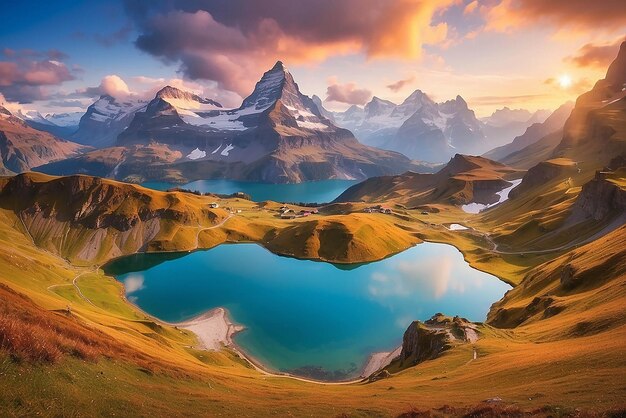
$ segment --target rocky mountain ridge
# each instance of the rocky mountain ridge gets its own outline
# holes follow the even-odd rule
[[[409,169],[430,170],[419,166],[400,154],[370,147],[360,144],[349,131],[335,126],[332,121],[323,116],[315,102],[300,91],[292,76],[280,61],[264,74],[251,93],[236,110],[224,110],[219,103],[186,93],[169,86],[159,92],[153,100],[135,112],[129,125],[117,138],[116,145],[125,149],[124,155],[128,158],[106,168],[114,178],[162,181],[171,178],[182,181],[199,179],[222,178],[280,183],[330,179],[364,179],[372,176],[398,173]],[[107,148],[70,161],[42,167],[42,171],[52,174],[70,174],[72,170],[89,174],[95,160],[107,165],[109,160],[105,155],[114,148]],[[136,164],[130,162],[135,154],[134,147],[157,147],[166,148],[170,156],[181,155],[181,158],[158,158],[149,162],[150,168],[143,161]],[[119,116],[120,123],[126,120],[126,116]]]

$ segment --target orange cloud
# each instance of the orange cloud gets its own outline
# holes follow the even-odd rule
[[[589,67],[605,69],[615,58],[623,41],[626,41],[626,37],[621,37],[612,42],[599,44],[589,43],[584,45],[577,51],[575,55],[565,58],[565,62],[570,62],[579,67]]]
[[[196,2],[182,3],[158,1],[144,3],[141,8],[136,2],[127,2],[128,15],[133,19],[139,35],[135,43],[139,48],[169,63],[178,61],[182,73],[190,79],[216,80],[220,87],[243,94],[248,93],[262,70],[279,59],[291,63],[318,62],[335,55],[350,53],[363,53],[371,58],[389,57],[404,58],[417,58],[422,56],[422,45],[442,43],[448,35],[447,23],[433,24],[433,16],[453,4],[458,0],[319,0],[314,2],[289,0],[266,0],[262,2],[246,0],[231,0],[227,2]]]
[[[487,30],[504,31],[526,26],[541,21],[547,21],[559,27],[566,26],[571,28],[602,29],[620,29],[626,27],[626,9],[623,0],[604,0],[591,2],[587,0],[501,0],[498,4],[490,8],[486,7],[480,7],[485,17]]]
[[[478,6],[478,1],[476,0],[471,1],[473,2],[468,3],[464,9],[463,13],[466,15],[473,13],[477,8]]]

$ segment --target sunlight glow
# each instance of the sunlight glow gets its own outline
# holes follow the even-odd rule
[[[565,89],[569,88],[572,84],[572,80],[570,76],[566,74],[565,74],[559,77],[559,84],[561,88]]]

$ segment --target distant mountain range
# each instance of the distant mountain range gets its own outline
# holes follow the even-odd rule
[[[82,112],[74,112],[42,115],[39,111],[18,111],[15,116],[21,119],[32,128],[42,131],[47,132],[64,139],[71,139],[72,135],[75,134],[78,129],[79,122],[84,113]]]
[[[580,228],[580,224],[592,220],[596,222],[593,226],[603,225],[608,231],[624,223],[626,203],[623,178],[626,165],[626,42],[624,42],[617,57],[609,67],[605,78],[597,82],[592,90],[579,96],[575,105],[567,102],[554,112],[543,123],[534,123],[512,142],[489,152],[482,157],[455,155],[444,168],[434,174],[405,173],[400,175],[369,179],[351,187],[338,197],[336,201],[399,202],[410,207],[444,201],[458,205],[468,201],[488,203],[495,191],[502,189],[503,184],[525,171],[522,181],[509,192],[510,202],[493,212],[514,210],[524,215],[516,226],[509,229],[509,234],[517,239],[535,242],[570,228]],[[583,227],[564,234],[582,234]],[[495,158],[497,162],[484,157]]]
[[[520,169],[528,169],[546,160],[553,158],[564,158],[575,161],[581,170],[588,168],[598,169],[607,165],[617,156],[624,156],[626,152],[626,43],[623,43],[616,58],[609,67],[605,78],[597,82],[592,90],[579,96],[575,104],[567,103],[558,108],[544,123],[531,125],[524,134],[514,139],[511,143],[487,152],[484,156]]]
[[[149,103],[131,102],[121,103],[109,96],[104,96],[91,106],[81,119],[78,131],[74,137],[77,141],[100,147],[103,143],[109,146],[72,159],[40,167],[42,171],[52,174],[86,173],[136,181],[156,180],[180,182],[195,179],[226,178],[281,183],[328,179],[363,179],[377,175],[395,174],[409,170],[430,170],[429,166],[420,166],[399,153],[381,150],[361,144],[350,131],[338,127],[320,111],[314,100],[302,94],[293,78],[280,61],[273,68],[265,73],[252,92],[237,109],[225,110],[220,103],[168,86],[160,90]]]
[[[74,156],[85,150],[84,146],[56,137],[50,133],[38,130],[30,126],[20,118],[13,115],[5,107],[0,106],[0,175],[30,171],[33,167]]]
[[[420,90],[416,90],[399,105],[392,102],[375,97],[363,107],[352,106],[344,112],[332,113],[323,108],[321,100],[317,99],[317,105],[340,126],[351,130],[360,141],[369,145],[400,152],[414,159],[436,162],[446,161],[457,153],[470,154],[481,154],[495,147],[506,144],[519,135],[531,124],[544,121],[550,111],[541,110],[531,114],[528,110],[503,108],[489,117],[479,120],[461,96],[442,103],[437,103]]]
[[[486,157],[498,161],[502,161],[512,154],[517,153],[527,147],[539,141],[543,138],[550,134],[558,131],[562,129],[574,106],[574,102],[567,102],[554,111],[549,117],[542,122],[534,123],[527,128],[524,133],[514,138],[512,142],[493,149],[483,155]]]
[[[226,178],[272,182],[297,182],[332,178],[347,179],[362,179],[377,175],[396,174],[406,170],[432,171],[432,163],[415,163],[410,160],[434,162],[446,161],[456,154],[481,155],[516,167],[527,168],[537,163],[557,146],[558,140],[554,138],[549,142],[540,140],[563,127],[573,105],[567,103],[553,113],[543,110],[532,113],[524,109],[503,108],[479,120],[461,96],[439,104],[420,90],[416,90],[400,104],[375,97],[363,107],[353,106],[343,112],[332,112],[324,108],[321,98],[304,96],[289,73],[279,61],[257,84],[253,92],[235,109],[226,109],[218,102],[169,86],[163,87],[150,102],[133,99],[120,100],[109,95],[100,96],[84,113],[42,114],[33,111],[17,114],[30,127],[98,149],[85,155],[47,165],[41,169],[52,174],[69,174],[80,172],[134,181],[163,180],[178,182],[202,178]],[[534,158],[522,150],[532,145],[528,150],[540,157]]]

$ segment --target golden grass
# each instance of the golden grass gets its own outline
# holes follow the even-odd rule
[[[204,352],[189,348],[195,344],[195,336],[150,318],[125,301],[119,283],[97,271],[68,264],[57,254],[33,247],[13,211],[0,209],[0,282],[29,297],[37,308],[35,318],[62,318],[80,337],[84,329],[104,335],[114,353],[86,361],[57,343],[61,355],[52,366],[33,365],[25,355],[22,364],[10,360],[10,347],[0,349],[0,411],[5,415],[78,415],[88,410],[95,415],[223,416],[340,416],[396,416],[411,410],[447,415],[515,411],[568,411],[579,408],[596,415],[624,405],[626,390],[620,379],[626,375],[626,324],[623,307],[626,302],[623,274],[609,267],[625,263],[612,257],[623,252],[623,230],[614,232],[611,236],[556,259],[553,254],[530,257],[492,254],[489,243],[477,233],[449,231],[442,224],[457,222],[484,229],[483,218],[503,232],[525,211],[523,201],[497,215],[470,215],[448,205],[432,205],[430,215],[397,207],[395,215],[359,213],[366,204],[334,205],[326,214],[289,221],[278,219],[274,202],[259,208],[254,202],[225,200],[219,202],[244,210],[221,228],[203,231],[198,235],[201,246],[214,246],[222,242],[248,240],[263,243],[272,236],[285,242],[276,248],[296,248],[303,255],[324,254],[324,234],[329,233],[337,251],[348,257],[364,257],[341,240],[349,236],[360,245],[379,238],[384,251],[424,239],[449,243],[457,246],[472,265],[514,283],[522,283],[495,306],[528,317],[514,328],[496,328],[488,323],[480,327],[482,337],[475,345],[479,358],[472,361],[472,346],[457,346],[439,358],[402,371],[394,370],[393,377],[369,384],[327,386],[262,375],[248,367],[230,351]],[[562,267],[571,262],[587,283],[563,293],[558,286]],[[197,230],[164,222],[162,236],[186,243],[192,242]],[[537,296],[553,298],[552,306],[565,308],[550,317],[527,308]],[[479,403],[493,397],[503,398],[503,406],[485,408]],[[180,202],[206,203],[206,198],[179,196]],[[78,284],[89,302],[82,298],[70,283],[80,273]],[[558,188],[546,201],[557,201],[568,192]],[[68,303],[72,306],[72,318],[48,311],[64,310]],[[19,302],[14,308],[30,311],[30,304]],[[61,328],[61,337],[71,335]]]

